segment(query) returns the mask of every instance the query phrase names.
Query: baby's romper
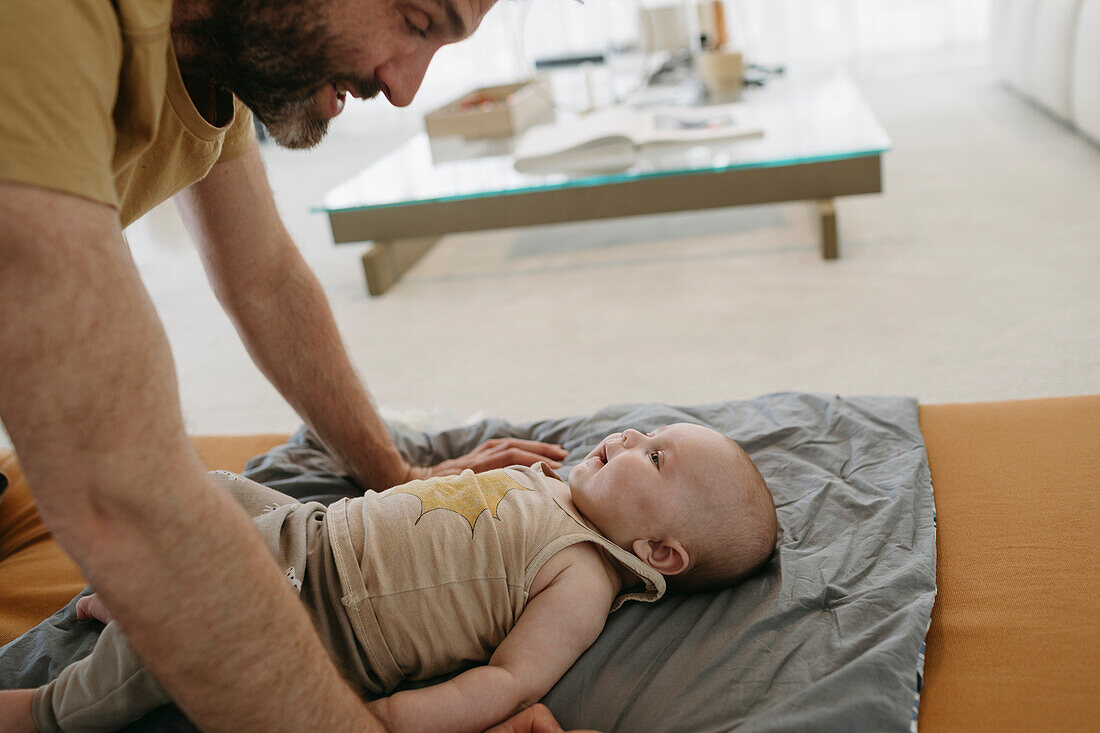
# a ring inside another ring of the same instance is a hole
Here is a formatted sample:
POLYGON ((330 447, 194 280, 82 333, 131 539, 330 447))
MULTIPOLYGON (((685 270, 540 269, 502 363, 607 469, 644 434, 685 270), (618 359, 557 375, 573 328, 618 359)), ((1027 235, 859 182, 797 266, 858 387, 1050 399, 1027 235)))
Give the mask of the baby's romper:
POLYGON ((574 543, 593 543, 643 582, 641 589, 627 588, 613 601, 611 612, 629 600, 654 601, 664 593, 666 583, 660 573, 608 539, 572 508, 566 485, 542 462, 531 467, 517 466, 477 473, 467 470, 458 475, 411 481, 385 491, 339 501, 329 506, 325 518, 335 562, 345 592, 343 601, 372 676, 356 681, 373 695, 387 695, 405 683, 426 681, 474 665, 486 663, 517 622, 526 605, 537 573, 549 558, 574 543))
MULTIPOLYGON (((542 463, 536 468, 518 467, 417 481, 330 505, 306 504, 233 474, 219 473, 214 477, 246 508, 290 582, 298 588, 322 640, 342 675, 364 698, 387 695, 403 682, 425 680, 488 660, 519 618, 538 570, 553 554, 577 542, 594 542, 643 581, 644 588, 620 593, 611 610, 628 600, 654 601, 665 592, 662 575, 607 539, 556 495, 564 486, 542 463)), ((59 679, 35 691, 34 720, 43 731, 96 731, 118 727, 171 700, 142 665, 114 624, 109 624, 89 657, 66 668, 59 679)))

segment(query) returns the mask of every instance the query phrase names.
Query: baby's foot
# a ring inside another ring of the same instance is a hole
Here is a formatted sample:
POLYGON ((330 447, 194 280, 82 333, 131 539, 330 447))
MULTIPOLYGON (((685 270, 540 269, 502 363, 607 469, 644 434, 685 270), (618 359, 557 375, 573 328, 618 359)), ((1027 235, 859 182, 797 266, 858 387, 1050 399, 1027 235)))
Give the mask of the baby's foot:
POLYGON ((105 624, 110 623, 113 617, 102 602, 98 594, 94 593, 90 595, 82 597, 77 601, 75 609, 78 622, 90 619, 95 619, 105 624))
POLYGON ((0 690, 0 733, 35 733, 37 729, 32 718, 31 708, 34 692, 32 688, 22 690, 0 690))

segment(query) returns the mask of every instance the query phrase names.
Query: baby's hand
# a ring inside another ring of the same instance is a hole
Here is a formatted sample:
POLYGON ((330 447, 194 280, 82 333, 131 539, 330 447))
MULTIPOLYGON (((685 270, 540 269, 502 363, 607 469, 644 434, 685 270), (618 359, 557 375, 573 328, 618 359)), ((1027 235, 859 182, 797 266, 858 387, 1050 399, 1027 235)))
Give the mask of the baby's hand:
POLYGON ((112 616, 100 599, 98 595, 94 593, 81 598, 77 601, 76 608, 77 620, 82 621, 90 619, 95 619, 105 624, 110 623, 112 619, 112 616))

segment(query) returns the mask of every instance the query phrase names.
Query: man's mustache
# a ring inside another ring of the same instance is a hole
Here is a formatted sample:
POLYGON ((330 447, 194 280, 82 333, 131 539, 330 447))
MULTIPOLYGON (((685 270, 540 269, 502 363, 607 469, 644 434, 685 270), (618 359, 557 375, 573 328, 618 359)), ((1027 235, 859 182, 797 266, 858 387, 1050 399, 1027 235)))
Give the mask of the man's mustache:
POLYGON ((383 90, 383 84, 375 78, 363 78, 344 83, 352 95, 363 100, 371 99, 379 95, 383 90))

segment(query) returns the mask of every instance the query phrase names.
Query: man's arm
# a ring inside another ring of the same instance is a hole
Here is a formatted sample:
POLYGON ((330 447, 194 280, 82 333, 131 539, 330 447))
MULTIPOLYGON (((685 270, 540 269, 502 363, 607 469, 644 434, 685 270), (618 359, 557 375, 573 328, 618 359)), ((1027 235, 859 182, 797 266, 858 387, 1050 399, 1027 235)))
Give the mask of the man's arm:
POLYGON ((151 671, 200 727, 211 730, 360 730, 378 724, 332 666, 307 616, 243 511, 207 479, 205 469, 184 433, 169 346, 121 236, 116 211, 81 198, 25 185, 0 182, 0 415, 17 450, 44 521, 104 599, 151 671), (297 699, 311 699, 310 707, 291 703, 297 699))
POLYGON ((486 665, 473 668, 444 683, 421 689, 403 691, 368 704, 370 708, 390 729, 404 731, 481 731, 538 702, 598 636, 604 627, 616 587, 593 545, 585 543, 564 549, 564 566, 547 586, 527 603, 517 622, 486 665))
POLYGON ((207 177, 175 198, 189 230, 199 246, 206 272, 217 296, 234 323, 255 363, 363 487, 384 489, 412 478, 458 472, 466 468, 480 470, 547 459, 554 464, 567 453, 557 446, 511 439, 484 444, 470 455, 423 472, 412 469, 398 453, 346 353, 321 286, 291 240, 278 214, 255 143, 242 157, 217 165, 207 177))

